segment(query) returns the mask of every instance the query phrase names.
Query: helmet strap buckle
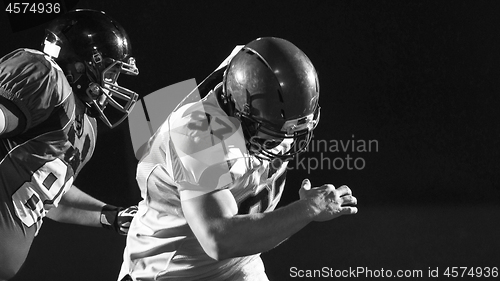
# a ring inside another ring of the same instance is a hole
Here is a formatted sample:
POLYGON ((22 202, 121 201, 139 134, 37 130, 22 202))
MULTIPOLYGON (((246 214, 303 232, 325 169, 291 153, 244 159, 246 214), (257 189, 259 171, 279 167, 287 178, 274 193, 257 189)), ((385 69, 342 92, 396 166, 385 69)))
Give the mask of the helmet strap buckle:
POLYGON ((91 82, 88 87, 86 91, 87 93, 91 98, 91 99, 95 99, 101 94, 101 90, 99 85, 93 82, 91 82))
POLYGON ((92 58, 94 63, 97 64, 103 63, 102 62, 102 57, 100 53, 95 49, 93 51, 92 58))

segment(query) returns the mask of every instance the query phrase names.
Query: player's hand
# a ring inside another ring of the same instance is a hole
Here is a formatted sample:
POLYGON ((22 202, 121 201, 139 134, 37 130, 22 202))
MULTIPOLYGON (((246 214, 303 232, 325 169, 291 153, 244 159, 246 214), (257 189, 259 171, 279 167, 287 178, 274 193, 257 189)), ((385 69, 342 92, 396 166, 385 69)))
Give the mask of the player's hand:
POLYGON ((311 187, 311 182, 306 178, 302 183, 302 185, 299 191, 300 200, 306 200, 314 211, 314 221, 325 221, 333 219, 342 215, 356 214, 358 210, 355 206, 357 203, 357 199, 352 195, 352 191, 346 185, 336 188, 332 184, 327 184, 317 187, 311 187))
POLYGON ((131 206, 127 208, 117 207, 110 205, 105 205, 101 212, 101 223, 104 228, 111 229, 117 232, 122 235, 127 235, 131 222, 133 218, 137 212, 138 208, 137 206, 131 206))
POLYGON ((138 208, 137 206, 131 206, 129 207, 124 209, 118 212, 116 221, 118 234, 127 235, 132 220, 137 212, 138 208))

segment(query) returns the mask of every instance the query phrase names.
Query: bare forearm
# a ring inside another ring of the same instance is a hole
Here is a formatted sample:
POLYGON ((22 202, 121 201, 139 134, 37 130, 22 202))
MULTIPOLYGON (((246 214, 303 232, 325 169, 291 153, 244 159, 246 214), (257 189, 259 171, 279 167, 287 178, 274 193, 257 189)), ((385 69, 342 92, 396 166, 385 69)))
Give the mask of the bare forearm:
POLYGON ((50 210, 47 216, 50 218, 59 222, 77 224, 87 226, 101 227, 100 218, 101 209, 106 204, 99 200, 98 200, 83 192, 73 185, 70 190, 62 197, 58 207, 50 210))
POLYGON ((268 251, 277 246, 311 222, 314 216, 312 211, 306 201, 299 200, 285 207, 280 208, 272 212, 247 215, 236 215, 231 218, 222 220, 220 225, 221 229, 231 230, 221 234, 218 240, 222 241, 223 257, 228 258, 232 257, 245 256, 262 252, 268 251))
POLYGON ((275 247, 307 225, 310 221, 327 221, 343 215, 357 213, 357 208, 352 205, 357 205, 357 200, 347 186, 342 186, 337 189, 331 184, 327 184, 312 188, 309 180, 304 180, 299 191, 300 200, 296 201, 289 205, 271 212, 257 214, 239 215, 237 205, 232 194, 229 190, 223 189, 181 201, 184 215, 190 226, 204 250, 211 257, 218 260, 229 258, 254 254, 267 251, 275 247))
POLYGON ((62 223, 69 223, 81 225, 86 226, 101 227, 100 219, 100 211, 95 211, 78 209, 73 207, 60 204, 57 208, 51 210, 47 215, 49 218, 62 223))

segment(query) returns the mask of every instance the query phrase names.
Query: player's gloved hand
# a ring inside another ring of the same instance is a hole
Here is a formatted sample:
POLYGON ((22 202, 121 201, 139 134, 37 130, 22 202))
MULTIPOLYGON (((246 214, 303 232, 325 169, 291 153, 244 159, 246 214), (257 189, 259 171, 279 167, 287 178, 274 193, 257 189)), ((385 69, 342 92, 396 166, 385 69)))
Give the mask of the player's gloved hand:
POLYGON ((127 208, 113 206, 111 205, 104 205, 101 211, 100 222, 104 228, 113 230, 117 232, 122 235, 127 235, 131 222, 133 218, 137 212, 138 208, 137 206, 131 206, 127 208))

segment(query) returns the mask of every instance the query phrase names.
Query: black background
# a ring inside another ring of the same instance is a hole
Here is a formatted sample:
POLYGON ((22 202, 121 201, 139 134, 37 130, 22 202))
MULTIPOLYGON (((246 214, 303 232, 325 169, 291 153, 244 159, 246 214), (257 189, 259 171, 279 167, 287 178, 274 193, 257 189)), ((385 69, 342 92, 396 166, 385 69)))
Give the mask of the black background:
MULTIPOLYGON (((498 121, 500 78, 500 2, 496 1, 158 1, 109 1, 78 1, 76 7, 103 10, 120 22, 129 33, 140 72, 139 77, 121 77, 120 84, 135 90, 143 96, 163 87, 192 78, 201 81, 229 54, 233 47, 263 36, 282 37, 294 43, 309 56, 319 73, 322 111, 320 124, 314 135, 317 140, 377 140, 379 150, 368 152, 324 152, 322 157, 363 158, 365 165, 363 169, 336 169, 323 166, 313 170, 296 169, 287 176, 287 185, 281 206, 297 199, 300 181, 307 176, 315 186, 326 183, 349 184, 359 202, 359 214, 323 223, 312 223, 277 248, 263 255, 270 280, 291 280, 290 268, 309 269, 329 268, 342 270, 359 267, 375 270, 421 269, 425 278, 437 266, 441 275, 448 266, 500 267, 500 226, 499 128, 498 121)), ((105 230, 58 224, 47 219, 35 242, 25 265, 15 280, 115 280, 119 271, 125 239, 105 230)), ((138 202, 140 195, 135 180, 135 161, 127 123, 112 131, 102 126, 94 156, 75 183, 92 195, 112 204, 125 206, 138 202)), ((7 13, 0 13, 1 55, 22 47, 38 48, 43 37, 43 25, 36 21, 31 28, 14 32, 18 27, 8 21, 7 13)), ((309 152, 300 157, 319 160, 321 152, 309 152)))

